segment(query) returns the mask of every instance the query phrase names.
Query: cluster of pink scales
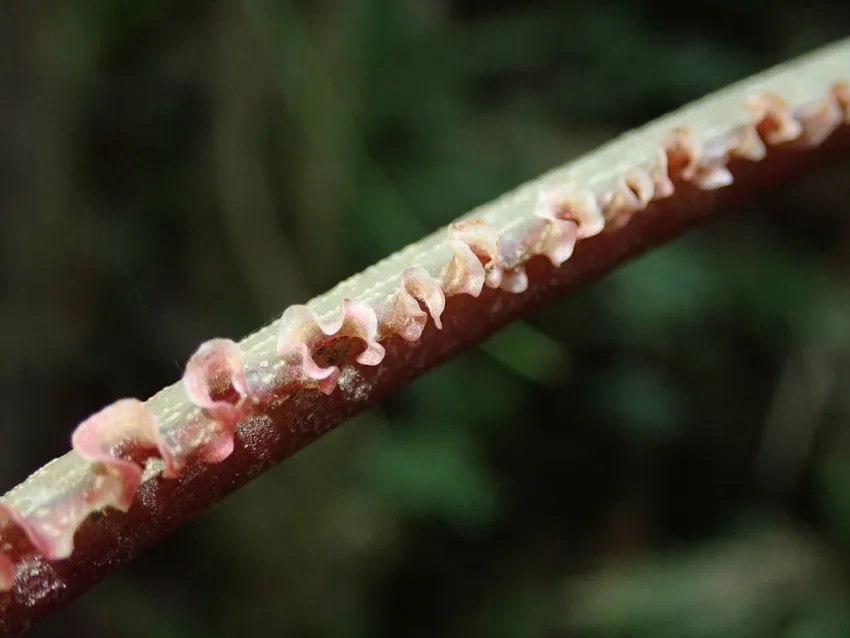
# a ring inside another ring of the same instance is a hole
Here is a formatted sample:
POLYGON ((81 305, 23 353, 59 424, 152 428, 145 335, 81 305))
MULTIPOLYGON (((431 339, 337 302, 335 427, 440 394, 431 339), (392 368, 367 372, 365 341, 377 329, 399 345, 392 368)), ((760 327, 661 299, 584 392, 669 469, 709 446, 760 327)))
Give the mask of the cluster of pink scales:
MULTIPOLYGON (((529 196, 528 214, 515 216, 499 230, 476 211, 448 227, 448 235, 432 240, 431 258, 406 267, 403 252, 389 288, 351 300, 345 297, 333 311, 321 313, 306 305, 288 307, 277 325, 275 346, 264 351, 248 337, 241 345, 227 339, 214 339, 201 345, 188 361, 183 378, 181 409, 160 409, 156 420, 148 404, 135 399, 120 399, 82 422, 72 434, 73 451, 90 464, 70 489, 56 491, 61 496, 23 503, 7 497, 0 501, 0 536, 23 533, 34 548, 49 560, 66 559, 73 551, 75 531, 89 515, 110 508, 128 511, 144 478, 154 472, 167 479, 177 477, 190 459, 218 463, 232 454, 237 423, 273 403, 284 400, 297 389, 312 388, 329 395, 340 382, 340 366, 352 359, 365 366, 380 366, 385 354, 381 341, 395 334, 410 342, 419 339, 430 316, 438 329, 447 296, 462 294, 478 297, 485 286, 522 294, 528 284, 524 264, 534 255, 544 255, 557 267, 571 257, 576 241, 621 227, 653 201, 671 196, 677 183, 688 183, 702 190, 720 189, 733 181, 727 166, 732 157, 758 163, 774 145, 817 146, 841 125, 850 123, 850 84, 834 83, 824 98, 793 110, 778 94, 762 94, 746 100, 749 122, 722 136, 697 141, 685 127, 669 131, 651 162, 625 170, 601 197, 590 188, 553 173, 534 185, 534 192, 507 197, 529 196)), ((0 545, 0 591, 12 588, 16 563, 6 541, 0 545)))

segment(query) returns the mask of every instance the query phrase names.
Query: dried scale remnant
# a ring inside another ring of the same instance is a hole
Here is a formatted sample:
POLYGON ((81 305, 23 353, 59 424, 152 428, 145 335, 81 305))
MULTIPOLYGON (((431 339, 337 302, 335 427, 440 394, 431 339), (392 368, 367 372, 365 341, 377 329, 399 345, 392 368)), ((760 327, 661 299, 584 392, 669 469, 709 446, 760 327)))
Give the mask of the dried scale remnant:
MULTIPOLYGON (((11 551, 10 534, 25 535, 33 549, 52 561, 71 556, 75 530, 92 513, 108 507, 127 512, 143 480, 157 474, 167 479, 176 478, 189 460, 199 458, 208 463, 218 463, 232 455, 238 422, 307 387, 329 395, 338 384, 342 367, 355 361, 364 366, 380 366, 387 352, 381 342, 396 334, 409 343, 420 339, 429 316, 439 330, 447 296, 459 295, 480 296, 485 287, 520 294, 530 285, 524 264, 535 255, 543 255, 557 268, 572 256, 576 242, 620 229, 654 201, 674 196, 676 183, 686 183, 702 190, 720 189, 734 183, 728 164, 732 158, 761 162, 776 145, 805 148, 821 145, 837 128, 850 123, 850 84, 838 81, 821 99, 792 107, 778 94, 765 92, 750 96, 742 106, 751 114, 750 122, 702 139, 686 127, 669 128, 643 163, 628 166, 602 188, 588 186, 554 173, 517 192, 516 199, 533 188, 529 204, 510 220, 495 221, 485 208, 449 225, 445 236, 433 238, 420 254, 403 251, 385 261, 392 267, 390 278, 366 288, 357 300, 343 296, 335 309, 320 309, 310 304, 289 307, 277 323, 275 343, 270 350, 261 332, 240 343, 216 338, 201 345, 187 364, 178 401, 154 413, 148 405, 135 399, 121 399, 79 424, 72 437, 73 450, 89 464, 69 485, 51 494, 27 493, 25 483, 0 501, 0 591, 13 587, 17 554, 11 551)), ((357 286, 344 281, 339 290, 357 286)))

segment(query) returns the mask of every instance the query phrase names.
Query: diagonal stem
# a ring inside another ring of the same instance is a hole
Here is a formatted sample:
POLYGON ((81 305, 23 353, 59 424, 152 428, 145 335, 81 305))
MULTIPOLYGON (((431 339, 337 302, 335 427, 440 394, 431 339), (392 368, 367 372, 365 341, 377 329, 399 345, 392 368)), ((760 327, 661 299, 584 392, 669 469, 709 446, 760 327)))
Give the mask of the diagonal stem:
POLYGON ((13 636, 90 588, 117 567, 256 476, 410 380, 567 291, 599 277, 626 260, 728 210, 729 206, 770 190, 850 152, 850 89, 839 81, 850 75, 850 41, 844 41, 749 79, 628 134, 468 214, 461 221, 402 250, 246 338, 237 346, 219 340, 203 345, 182 383, 169 386, 144 404, 142 421, 84 423, 75 435, 75 450, 43 467, 0 500, 0 530, 7 591, 0 593, 0 630, 13 636), (262 377, 280 361, 301 367, 283 381, 262 377), (230 370, 227 398, 214 385, 212 371, 230 370), (198 422, 219 438, 187 439, 198 422), (224 426, 232 416, 235 433, 224 426), (149 422, 155 433, 142 429, 149 422))

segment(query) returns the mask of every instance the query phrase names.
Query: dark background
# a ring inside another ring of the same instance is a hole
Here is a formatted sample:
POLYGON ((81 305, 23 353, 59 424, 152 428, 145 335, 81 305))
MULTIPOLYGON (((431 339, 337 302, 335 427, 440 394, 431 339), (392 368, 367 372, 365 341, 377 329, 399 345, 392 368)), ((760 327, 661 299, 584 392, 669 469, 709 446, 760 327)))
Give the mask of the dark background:
MULTIPOLYGON (((846 163, 769 195, 571 295, 428 375, 257 480, 38 627, 32 636, 184 636, 399 637, 846 638, 850 633, 850 167, 846 163)), ((728 83, 849 33, 850 3, 718 0, 704 3, 396 0, 170 0, 89 0, 85 2, 9 2, 0 17, 0 390, 3 490, 67 448, 74 424, 119 396, 146 397, 178 378, 188 354, 205 338, 240 336, 477 204, 628 129, 728 83)))

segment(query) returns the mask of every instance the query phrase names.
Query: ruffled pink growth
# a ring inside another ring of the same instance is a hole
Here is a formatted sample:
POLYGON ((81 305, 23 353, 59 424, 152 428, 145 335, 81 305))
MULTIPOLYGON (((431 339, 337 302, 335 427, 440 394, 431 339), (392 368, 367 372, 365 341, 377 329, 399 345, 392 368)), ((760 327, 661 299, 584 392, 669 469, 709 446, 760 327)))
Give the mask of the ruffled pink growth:
POLYGON ((803 131, 799 141, 808 146, 818 146, 832 134, 843 122, 845 115, 841 106, 833 94, 811 103, 800 107, 795 114, 802 124, 803 131))
POLYGON ((761 161, 767 156, 767 149, 763 141, 759 135, 754 125, 747 125, 740 129, 730 143, 730 147, 729 151, 730 155, 751 161, 761 161))
POLYGON ((834 98, 844 114, 844 124, 850 124, 850 82, 840 81, 832 85, 830 89, 830 95, 834 98))
POLYGON ((225 433, 231 435, 237 422, 246 416, 250 407, 248 399, 249 395, 245 374, 245 365, 243 352, 237 343, 228 339, 213 339, 202 344, 188 360, 183 377, 184 388, 191 403, 198 407, 220 424, 225 433))
POLYGON ((733 180, 732 174, 727 168, 730 140, 713 140, 698 146, 689 129, 682 127, 675 127, 663 144, 668 157, 668 164, 673 171, 677 167, 682 179, 703 190, 712 190, 730 185, 733 180))
POLYGON ((121 457, 136 448, 155 449, 162 456, 167 468, 175 469, 174 461, 171 455, 160 443, 158 429, 153 417, 141 401, 134 399, 121 399, 91 416, 79 425, 72 434, 72 448, 85 460, 102 465, 110 475, 117 477, 121 486, 120 493, 113 506, 123 511, 128 510, 142 478, 143 467, 136 462, 121 457))
MULTIPOLYGON (((161 433, 163 447, 171 451, 173 459, 173 467, 165 469, 162 474, 164 478, 175 478, 192 455, 196 454, 207 463, 218 463, 228 458, 233 451, 235 443, 234 439, 236 424, 239 419, 229 420, 217 418, 203 410, 197 410, 184 418, 179 427, 169 429, 161 433)), ((243 417, 247 415, 247 406, 243 417)))
POLYGON ((411 266, 402 271, 400 288, 388 299, 386 307, 382 310, 380 324, 388 331, 399 335, 407 341, 415 341, 422 335, 429 313, 438 329, 442 329, 441 316, 445 306, 445 295, 438 281, 420 266, 411 266), (428 312, 423 311, 420 303, 424 305, 428 312))
POLYGON ((663 147, 659 147, 656 153, 656 158, 651 164, 647 172, 653 187, 653 192, 651 199, 655 200, 667 198, 674 194, 675 187, 670 177, 667 153, 663 147))
POLYGON ((448 243, 454 252, 452 259, 446 265, 440 277, 444 293, 449 296, 459 294, 467 294, 475 297, 479 296, 486 282, 487 274, 484 265, 467 243, 459 239, 450 238, 448 243))
POLYGON ((500 286, 500 288, 508 292, 515 293, 521 293, 528 289, 528 277, 524 266, 520 265, 512 269, 505 270, 500 286))
POLYGON ((578 235, 578 227, 573 221, 557 220, 551 220, 551 224, 546 233, 541 252, 548 258, 553 265, 559 266, 569 259, 572 255, 578 235))
POLYGON ((573 252, 578 235, 579 225, 574 221, 562 219, 556 216, 558 211, 552 205, 553 198, 544 189, 538 194, 538 200, 534 214, 544 220, 546 224, 536 242, 538 251, 547 257, 554 266, 558 267, 570 258, 573 252))
POLYGON ((0 553, 0 591, 9 591, 12 587, 15 575, 15 570, 14 565, 9 557, 3 553, 0 553))
POLYGON ((590 190, 579 189, 571 182, 562 182, 541 188, 537 202, 538 216, 547 219, 556 219, 574 222, 578 227, 576 233, 579 240, 597 235, 604 229, 605 221, 601 208, 594 194, 590 190))
POLYGON ((610 227, 614 229, 619 228, 627 224, 635 213, 644 210, 655 197, 656 190, 654 182, 649 173, 641 169, 634 169, 621 178, 614 188, 603 200, 603 206, 604 214, 610 227))
POLYGON ((603 200, 603 209, 608 220, 609 227, 613 229, 618 229, 626 225, 631 219, 635 213, 644 210, 646 206, 626 183, 624 179, 620 179, 614 188, 603 200))
POLYGON ((303 344, 318 341, 314 333, 318 332, 325 336, 325 332, 321 327, 316 313, 306 305, 292 305, 285 310, 281 318, 276 347, 278 354, 282 356, 293 350, 298 350, 303 344))
POLYGON ((405 269, 401 275, 403 286, 409 294, 420 302, 424 304, 438 329, 442 329, 441 316, 445 308, 445 295, 438 281, 421 267, 414 266, 405 269))
POLYGON ((306 344, 301 343, 295 350, 290 350, 290 353, 295 353, 298 357, 288 359, 280 369, 280 373, 286 384, 292 384, 307 388, 315 388, 326 394, 330 394, 337 385, 340 372, 338 367, 332 366, 324 368, 316 364, 312 357, 306 344))
POLYGON ((727 138, 716 138, 705 142, 702 147, 699 163, 703 170, 699 178, 692 181, 695 185, 706 190, 713 190, 731 185, 734 180, 732 174, 728 168, 731 139, 727 138))
POLYGON ((356 359, 360 364, 373 366, 377 365, 382 361, 385 355, 385 349, 377 342, 378 328, 378 319, 375 310, 369 305, 363 302, 344 300, 341 304, 342 326, 335 333, 360 338, 366 343, 366 348, 356 359))
MULTIPOLYGON (((323 325, 314 311, 306 305, 289 306, 283 314, 278 335, 277 352, 282 356, 293 351, 299 351, 306 356, 304 370, 311 370, 310 365, 315 364, 310 353, 327 342, 330 337, 355 337, 365 342, 366 348, 355 360, 364 365, 377 365, 384 359, 385 349, 377 342, 378 324, 377 315, 373 308, 364 302, 343 299, 340 304, 339 318, 323 325), (301 349, 302 344, 308 347, 301 349)), ((316 365, 316 370, 324 370, 316 365)))
POLYGON ((42 553, 48 560, 57 560, 69 557, 73 550, 73 542, 75 533, 80 524, 93 512, 98 511, 110 506, 126 512, 133 497, 127 498, 128 491, 126 482, 121 474, 111 473, 108 465, 96 465, 90 469, 84 484, 75 486, 74 490, 53 501, 48 503, 25 516, 10 506, 0 502, 0 528, 19 527, 27 537, 35 549, 42 553))
POLYGON ((464 220, 450 224, 448 230, 450 237, 465 242, 475 254, 483 263, 485 270, 485 283, 488 287, 495 288, 499 287, 503 273, 503 269, 500 262, 499 241, 499 234, 493 226, 484 220, 464 220))
POLYGON ((744 107, 752 114, 753 122, 766 143, 772 145, 777 145, 797 139, 802 133, 802 125, 793 117, 789 104, 779 95, 772 92, 754 96, 745 100, 744 107))
POLYGON ((399 288, 389 299, 380 323, 391 333, 397 334, 407 341, 415 341, 421 336, 427 322, 427 313, 423 311, 415 298, 407 290, 403 283, 399 288))
POLYGON ((251 397, 258 402, 267 403, 281 397, 294 387, 312 389, 317 389, 325 394, 330 394, 336 386, 340 373, 338 366, 322 367, 316 364, 306 344, 300 343, 285 351, 284 356, 274 362, 264 361, 246 371, 246 377, 251 397))
POLYGON ((633 192, 636 196, 638 200, 644 207, 650 203, 655 198, 655 190, 653 182, 647 172, 639 168, 628 171, 624 178, 625 183, 633 192))

